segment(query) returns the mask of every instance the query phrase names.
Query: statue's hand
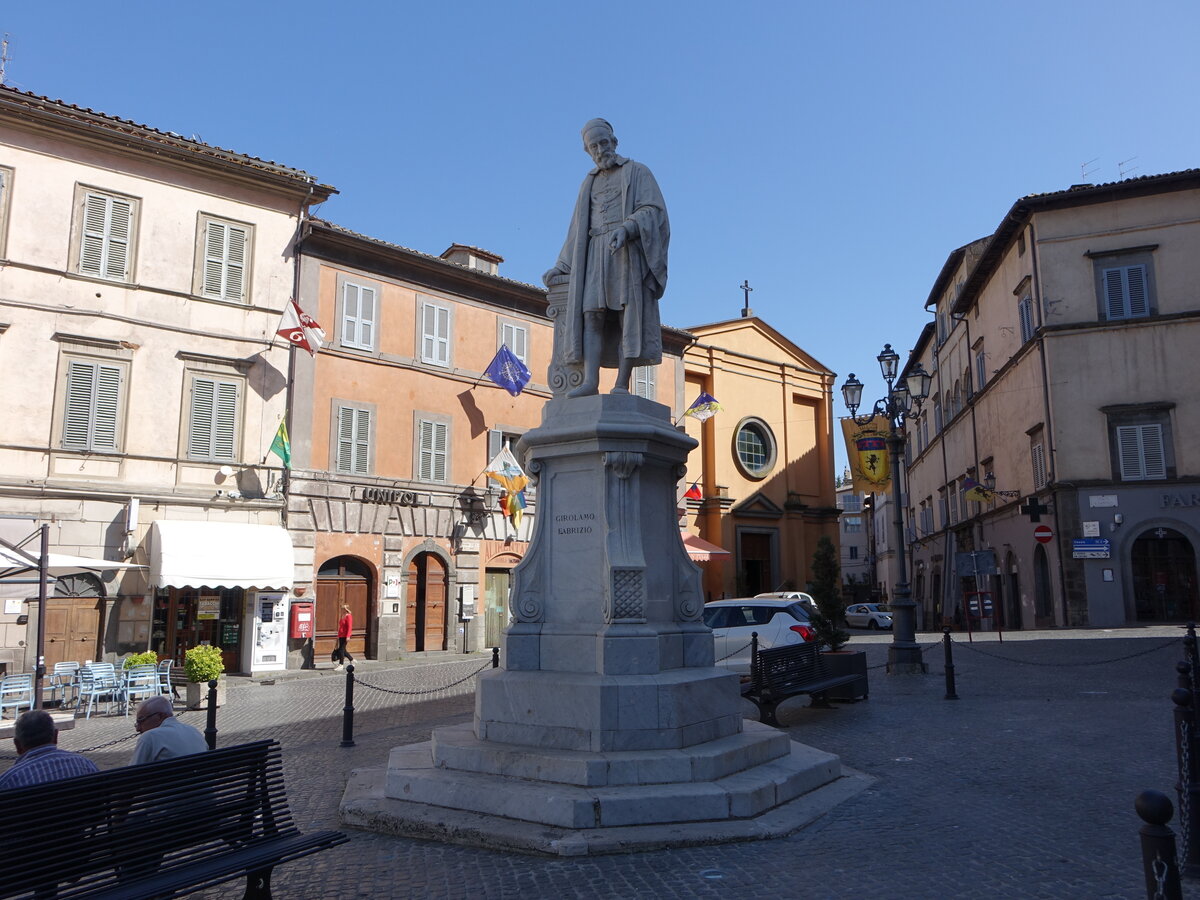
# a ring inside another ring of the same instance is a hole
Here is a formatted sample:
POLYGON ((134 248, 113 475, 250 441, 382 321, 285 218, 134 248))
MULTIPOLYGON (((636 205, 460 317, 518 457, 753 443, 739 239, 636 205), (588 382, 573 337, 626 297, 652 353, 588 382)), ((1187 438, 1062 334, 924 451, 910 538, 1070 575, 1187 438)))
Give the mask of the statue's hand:
POLYGON ((610 253, 614 253, 627 243, 628 237, 628 232, 625 226, 623 225, 611 232, 609 243, 610 253))
POLYGON ((569 276, 561 271, 556 265, 544 273, 542 279, 544 284, 547 288, 557 285, 565 283, 569 280, 569 276))

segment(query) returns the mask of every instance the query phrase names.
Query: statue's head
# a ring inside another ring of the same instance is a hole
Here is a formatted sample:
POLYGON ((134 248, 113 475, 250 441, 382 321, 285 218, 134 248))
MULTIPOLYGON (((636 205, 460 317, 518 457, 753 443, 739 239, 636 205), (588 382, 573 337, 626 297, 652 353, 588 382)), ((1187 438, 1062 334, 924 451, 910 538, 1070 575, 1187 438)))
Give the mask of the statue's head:
POLYGON ((597 167, 603 169, 611 168, 615 164, 617 143, 612 127, 604 118, 593 118, 584 125, 581 131, 585 151, 590 155, 597 167))

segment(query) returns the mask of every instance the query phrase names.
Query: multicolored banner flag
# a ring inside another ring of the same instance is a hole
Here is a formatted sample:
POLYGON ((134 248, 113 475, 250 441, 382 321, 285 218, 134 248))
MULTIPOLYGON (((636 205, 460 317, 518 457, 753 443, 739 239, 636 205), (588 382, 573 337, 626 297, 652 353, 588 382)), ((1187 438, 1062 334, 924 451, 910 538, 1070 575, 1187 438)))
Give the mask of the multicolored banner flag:
POLYGON ((690 416, 702 422, 710 418, 723 409, 713 396, 705 392, 701 392, 699 396, 683 414, 685 416, 690 416))
POLYGON ((269 452, 275 453, 283 462, 284 467, 290 468, 291 455, 289 438, 286 426, 286 420, 281 420, 278 430, 270 447, 269 452))
POLYGON ((286 339, 292 344, 308 351, 314 357, 325 340, 325 333, 317 321, 303 311, 293 297, 286 305, 276 334, 286 339))
POLYGON ((865 425, 859 425, 850 417, 841 420, 854 489, 857 493, 883 492, 889 488, 891 474, 890 457, 887 445, 887 437, 890 433, 890 424, 885 416, 875 416, 865 425))
POLYGON ((531 379, 531 373, 522 361, 508 348, 506 344, 502 344, 491 362, 485 371, 488 378, 498 386, 506 390, 513 396, 519 395, 531 379))
POLYGON ((963 483, 963 496, 967 500, 985 503, 995 500, 995 494, 985 486, 971 478, 966 478, 963 483))
POLYGON ((487 477, 501 486, 505 492, 501 499, 501 508, 503 515, 511 521, 514 529, 518 529, 526 502, 524 490, 528 483, 528 479, 506 443, 484 470, 487 477))
POLYGON ((694 482, 683 495, 685 499, 703 500, 703 495, 698 485, 698 482, 694 482))

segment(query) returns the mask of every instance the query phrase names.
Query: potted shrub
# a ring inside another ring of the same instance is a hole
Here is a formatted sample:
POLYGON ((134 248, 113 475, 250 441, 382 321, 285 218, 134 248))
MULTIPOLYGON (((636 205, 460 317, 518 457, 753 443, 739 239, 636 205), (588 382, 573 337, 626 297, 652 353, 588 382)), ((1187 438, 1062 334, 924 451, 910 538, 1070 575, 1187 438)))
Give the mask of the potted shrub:
POLYGON ((135 666, 144 665, 157 665, 158 661, 157 654, 153 651, 149 651, 142 653, 132 654, 124 660, 123 669, 129 669, 135 666))
POLYGON ((208 682, 214 679, 218 681, 217 692, 217 706, 222 705, 224 681, 223 676, 224 668, 220 649, 211 645, 203 645, 186 650, 184 661, 185 675, 187 679, 186 690, 187 708, 196 709, 206 704, 208 691, 208 682))
POLYGON ((836 548, 828 536, 822 536, 818 541, 812 564, 813 578, 810 590, 817 608, 810 614, 817 641, 828 648, 823 654, 826 666, 832 675, 854 674, 860 676, 857 680, 832 690, 827 695, 829 699, 850 700, 865 698, 868 693, 866 658, 865 652, 842 649, 850 638, 849 632, 845 630, 845 603, 839 579, 840 569, 836 548))

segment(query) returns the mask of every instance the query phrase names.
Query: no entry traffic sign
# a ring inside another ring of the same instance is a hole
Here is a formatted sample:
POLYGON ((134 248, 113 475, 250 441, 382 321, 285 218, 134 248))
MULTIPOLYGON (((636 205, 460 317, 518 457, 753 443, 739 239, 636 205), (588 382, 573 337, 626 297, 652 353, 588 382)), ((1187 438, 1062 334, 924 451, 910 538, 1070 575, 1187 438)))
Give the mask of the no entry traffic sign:
POLYGON ((1053 536, 1053 532, 1049 525, 1038 525, 1034 530, 1034 536, 1037 541, 1044 544, 1050 542, 1053 536))

